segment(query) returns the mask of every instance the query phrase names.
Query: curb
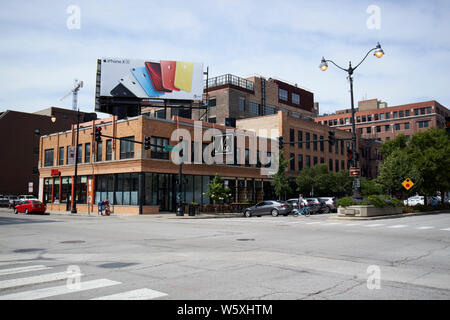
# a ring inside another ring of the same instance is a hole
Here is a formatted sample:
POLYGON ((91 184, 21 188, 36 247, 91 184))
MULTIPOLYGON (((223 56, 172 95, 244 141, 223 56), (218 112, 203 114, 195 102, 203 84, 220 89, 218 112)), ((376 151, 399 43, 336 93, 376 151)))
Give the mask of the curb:
POLYGON ((351 221, 351 220, 355 221, 368 220, 392 219, 406 217, 414 216, 431 215, 450 213, 448 210, 443 210, 439 211, 420 212, 414 213, 405 213, 393 215, 380 216, 366 217, 350 217, 352 216, 346 217, 347 216, 339 217, 337 216, 328 218, 328 220, 347 220, 351 221))

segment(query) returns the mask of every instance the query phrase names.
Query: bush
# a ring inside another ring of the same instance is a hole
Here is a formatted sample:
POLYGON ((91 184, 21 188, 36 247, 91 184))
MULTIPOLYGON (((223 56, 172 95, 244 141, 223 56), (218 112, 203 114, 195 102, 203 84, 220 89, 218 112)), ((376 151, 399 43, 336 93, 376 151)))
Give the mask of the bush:
POLYGON ((337 200, 337 206, 345 207, 350 206, 355 204, 352 198, 353 197, 345 197, 337 200))
POLYGON ((376 206, 374 207, 382 208, 386 206, 387 204, 386 200, 380 196, 374 195, 370 196, 368 198, 370 204, 376 206))

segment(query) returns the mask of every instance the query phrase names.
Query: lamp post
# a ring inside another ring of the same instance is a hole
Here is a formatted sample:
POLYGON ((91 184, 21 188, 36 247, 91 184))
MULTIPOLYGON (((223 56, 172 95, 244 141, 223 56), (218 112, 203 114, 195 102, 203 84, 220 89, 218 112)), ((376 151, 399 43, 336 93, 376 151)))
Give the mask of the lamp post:
MULTIPOLYGON (((352 167, 357 168, 356 155, 356 141, 355 118, 354 98, 353 91, 353 74, 356 69, 362 64, 370 53, 374 51, 374 57, 380 58, 384 55, 384 51, 382 50, 381 45, 377 42, 377 46, 368 51, 366 55, 357 66, 353 68, 350 60, 348 69, 343 68, 341 67, 331 60, 327 60, 323 57, 319 66, 322 71, 326 71, 328 68, 328 62, 330 62, 343 71, 347 72, 350 85, 351 103, 352 119, 351 117, 352 127, 352 144, 351 148, 352 152, 352 159, 351 163, 352 167)), ((357 199, 361 197, 359 189, 359 183, 358 176, 354 176, 353 189, 353 198, 357 198, 357 199)))
MULTIPOLYGON (((183 177, 182 170, 183 158, 184 154, 183 153, 183 149, 181 149, 180 156, 179 170, 178 193, 177 197, 178 202, 178 206, 176 211, 176 215, 179 216, 184 216, 184 210, 182 200, 182 185, 183 177)), ((179 139, 180 145, 183 141, 183 137, 180 137, 179 139)))
POLYGON ((77 195, 77 175, 78 157, 78 153, 79 133, 79 109, 77 109, 77 122, 76 137, 75 158, 74 180, 75 181, 72 181, 73 186, 73 190, 72 203, 73 203, 71 213, 76 214, 77 212, 77 207, 76 209, 77 201, 76 197, 77 195))

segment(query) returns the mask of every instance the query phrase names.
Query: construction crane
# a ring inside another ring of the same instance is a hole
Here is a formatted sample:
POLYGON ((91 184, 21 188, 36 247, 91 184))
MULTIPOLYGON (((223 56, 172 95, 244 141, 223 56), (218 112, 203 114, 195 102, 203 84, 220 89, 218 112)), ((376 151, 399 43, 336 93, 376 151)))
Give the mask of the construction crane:
POLYGON ((75 84, 73 89, 69 91, 66 95, 61 98, 60 101, 64 100, 67 97, 71 94, 73 93, 72 106, 73 111, 77 110, 77 98, 79 89, 83 87, 83 81, 78 81, 76 78, 75 80, 75 84))

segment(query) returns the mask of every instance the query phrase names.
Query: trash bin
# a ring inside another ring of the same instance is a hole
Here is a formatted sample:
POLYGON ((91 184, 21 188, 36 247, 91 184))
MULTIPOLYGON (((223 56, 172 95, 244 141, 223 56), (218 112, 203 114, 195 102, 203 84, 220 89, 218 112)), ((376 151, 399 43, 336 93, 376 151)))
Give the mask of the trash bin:
POLYGON ((188 215, 190 216, 194 216, 199 214, 199 205, 191 204, 189 204, 188 209, 188 215))

